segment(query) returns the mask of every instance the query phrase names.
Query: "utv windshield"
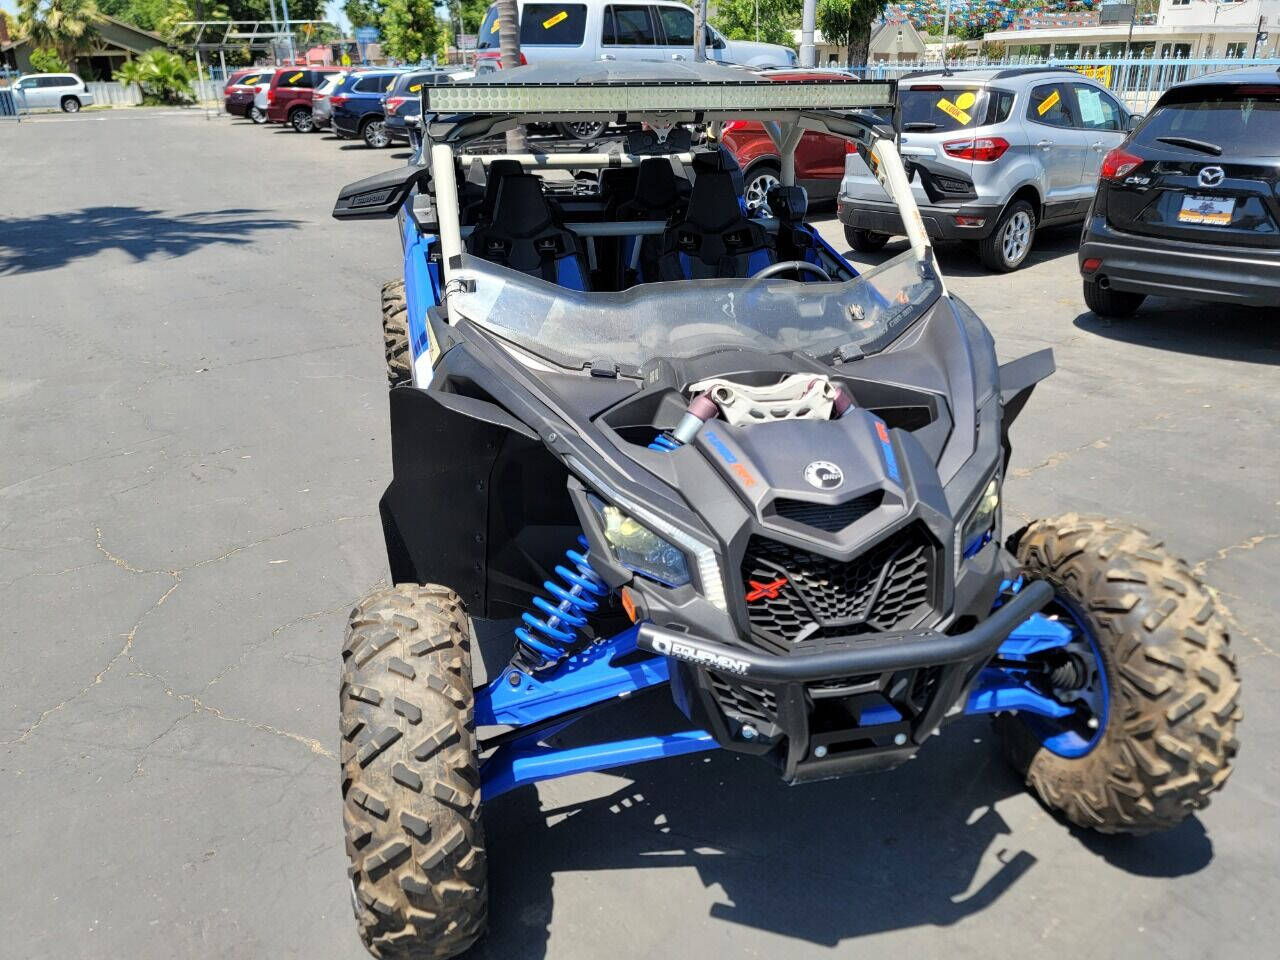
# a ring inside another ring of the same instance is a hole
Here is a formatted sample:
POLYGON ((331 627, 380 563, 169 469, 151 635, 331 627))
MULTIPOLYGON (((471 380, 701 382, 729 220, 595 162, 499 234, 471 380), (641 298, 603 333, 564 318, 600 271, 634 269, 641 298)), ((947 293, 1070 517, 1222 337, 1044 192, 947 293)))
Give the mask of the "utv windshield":
POLYGON ((931 265, 908 252, 848 282, 801 282, 773 278, 684 281, 641 284, 620 292, 588 293, 570 290, 467 255, 455 275, 468 283, 450 298, 460 315, 535 355, 562 367, 575 368, 605 360, 637 367, 657 358, 686 359, 722 350, 750 350, 768 353, 801 351, 818 358, 839 355, 850 358, 879 351, 902 333, 938 297, 942 287, 931 265))

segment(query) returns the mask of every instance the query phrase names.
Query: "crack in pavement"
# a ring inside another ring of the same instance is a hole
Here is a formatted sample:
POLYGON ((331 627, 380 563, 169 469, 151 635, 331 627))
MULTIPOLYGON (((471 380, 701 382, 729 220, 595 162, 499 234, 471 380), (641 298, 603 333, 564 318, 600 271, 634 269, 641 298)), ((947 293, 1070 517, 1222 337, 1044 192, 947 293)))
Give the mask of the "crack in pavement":
POLYGON ((1268 541, 1280 538, 1280 533, 1266 533, 1249 537, 1242 541, 1219 549, 1214 556, 1202 560, 1192 567, 1192 573, 1198 576, 1203 576, 1209 564, 1226 559, 1227 555, 1235 551, 1249 551, 1268 541))
MULTIPOLYGON (((215 557, 195 562, 186 567, 171 569, 146 569, 137 567, 109 550, 105 544, 102 528, 95 524, 95 547, 106 559, 119 568, 135 575, 168 576, 174 581, 138 618, 123 638, 122 646, 94 676, 91 680, 74 693, 44 710, 17 737, 0 740, 0 744, 18 744, 26 742, 37 729, 50 717, 85 695, 94 687, 100 684, 117 662, 126 657, 141 669, 131 652, 138 632, 145 620, 169 598, 183 582, 183 574, 194 569, 223 561, 253 547, 313 528, 347 521, 369 519, 375 515, 368 514, 333 518, 299 526, 237 546, 215 557)), ((327 756, 335 756, 316 741, 243 718, 226 717, 217 710, 192 698, 187 702, 193 702, 198 708, 225 719, 243 723, 296 740, 327 756)), ((147 674, 162 682, 162 678, 147 674)), ((185 698, 189 695, 175 695, 185 698)))
POLYGON ((1111 438, 1108 436, 1103 438, 1091 441, 1068 451, 1059 451, 1051 454, 1041 462, 1031 467, 1013 469, 1009 472, 1010 476, 1022 479, 1029 477, 1038 471, 1055 467, 1079 453, 1089 449, 1105 449, 1108 445, 1111 438))

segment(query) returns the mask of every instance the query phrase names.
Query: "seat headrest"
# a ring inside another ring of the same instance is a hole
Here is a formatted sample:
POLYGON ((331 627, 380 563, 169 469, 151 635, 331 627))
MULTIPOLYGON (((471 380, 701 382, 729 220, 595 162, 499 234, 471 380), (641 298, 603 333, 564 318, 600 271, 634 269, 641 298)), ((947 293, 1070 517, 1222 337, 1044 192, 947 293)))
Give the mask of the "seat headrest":
POLYGON ((493 161, 488 169, 485 191, 480 207, 480 216, 487 219, 491 218, 494 210, 499 187, 507 177, 522 174, 523 170, 519 161, 503 159, 493 161))
POLYGON ((727 229, 743 220, 743 215, 738 202, 738 194, 729 173, 705 171, 696 178, 685 219, 705 232, 714 233, 727 229))
POLYGON ((539 178, 533 175, 519 174, 504 176, 499 184, 493 212, 493 223, 504 233, 513 237, 531 237, 554 225, 550 206, 543 194, 539 178))
POLYGON ((724 172, 729 174, 736 191, 741 196, 745 186, 740 165, 732 153, 721 145, 714 148, 700 151, 693 154, 691 166, 695 181, 705 173, 724 172))
POLYGON ((662 209, 674 206, 678 199, 676 177, 670 161, 662 157, 651 157, 643 160, 640 165, 636 185, 634 199, 637 203, 645 207, 662 209))
POLYGON ((796 225, 802 221, 807 213, 808 198, 806 190, 800 186, 786 186, 779 184, 769 189, 766 200, 770 209, 780 222, 796 225))

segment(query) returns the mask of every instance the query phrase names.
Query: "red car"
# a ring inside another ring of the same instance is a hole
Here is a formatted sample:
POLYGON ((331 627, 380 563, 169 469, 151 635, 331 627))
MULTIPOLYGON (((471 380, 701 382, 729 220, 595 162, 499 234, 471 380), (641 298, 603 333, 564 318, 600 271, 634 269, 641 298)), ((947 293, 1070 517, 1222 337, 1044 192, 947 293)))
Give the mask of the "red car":
POLYGON ((314 128, 312 109, 313 93, 326 75, 344 70, 341 66, 283 68, 276 72, 267 93, 267 120, 273 123, 287 123, 300 133, 310 133, 314 128))
POLYGON ((230 74, 224 90, 224 106, 227 113, 232 116, 246 117, 259 124, 267 122, 265 113, 255 106, 254 99, 258 90, 270 83, 272 75, 277 68, 269 66, 265 67, 238 68, 230 74))
MULTIPOLYGON (((744 197, 749 209, 754 211, 764 204, 768 190, 780 181, 781 164, 777 148, 760 123, 752 121, 730 121, 722 127, 721 142, 734 155, 743 171, 745 184, 744 197)), ((829 200, 836 198, 844 171, 846 154, 854 149, 851 143, 843 138, 811 132, 805 132, 795 152, 796 183, 805 187, 812 201, 829 200)), ((816 80, 833 83, 858 81, 838 75, 801 71, 771 71, 761 75, 775 81, 816 80)))

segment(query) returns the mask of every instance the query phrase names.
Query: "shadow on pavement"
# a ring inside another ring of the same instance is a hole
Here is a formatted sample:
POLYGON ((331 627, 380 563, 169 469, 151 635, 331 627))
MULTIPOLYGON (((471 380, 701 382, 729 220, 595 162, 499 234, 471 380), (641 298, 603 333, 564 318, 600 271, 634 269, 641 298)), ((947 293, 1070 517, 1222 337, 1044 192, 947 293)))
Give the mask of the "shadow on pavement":
MULTIPOLYGON (((494 800, 484 808, 490 873, 490 934, 466 956, 471 960, 539 960, 546 955, 557 873, 611 871, 609 900, 634 903, 636 912, 654 909, 653 881, 629 880, 621 871, 693 867, 712 902, 708 909, 685 896, 667 906, 691 916, 706 909, 712 921, 736 924, 828 947, 867 935, 925 925, 947 927, 985 909, 1008 891, 1039 862, 994 808, 999 801, 1025 791, 1021 782, 1005 765, 987 720, 961 720, 925 745, 919 757, 892 771, 796 787, 784 786, 769 763, 718 751, 616 769, 629 783, 600 798, 540 808, 536 792, 525 786, 494 800)), ((1197 819, 1170 833, 1139 838, 1078 834, 1087 848, 1115 868, 1143 876, 1182 876, 1202 869, 1212 860, 1212 845, 1197 819)), ((554 740, 563 746, 688 727, 661 691, 554 740)), ((479 647, 503 644, 496 635, 479 647)), ((496 669, 499 651, 494 648, 489 664, 496 669)))
POLYGON ((250 245, 261 231, 296 229, 301 222, 270 216, 252 216, 265 211, 238 209, 171 214, 139 207, 99 206, 4 221, 0 231, 0 276, 53 269, 110 249, 119 249, 141 262, 156 256, 178 257, 212 244, 250 245))
POLYGON ((1074 325, 1081 330, 1107 339, 1174 352, 1260 364, 1280 365, 1280 336, 1277 332, 1274 313, 1265 309, 1154 298, 1147 300, 1132 318, 1108 320, 1086 311, 1075 318, 1074 325))
MULTIPOLYGON (((1074 255, 1078 249, 1079 225, 1047 227, 1036 237, 1033 247, 1020 269, 1025 269, 1069 255, 1074 255)), ((994 272, 985 266, 979 258, 975 246, 959 241, 936 241, 935 250, 944 276, 969 277, 992 276, 994 272)), ((843 255, 852 262, 877 266, 905 252, 909 248, 905 238, 895 238, 880 251, 869 253, 846 250, 842 251, 843 255)))

